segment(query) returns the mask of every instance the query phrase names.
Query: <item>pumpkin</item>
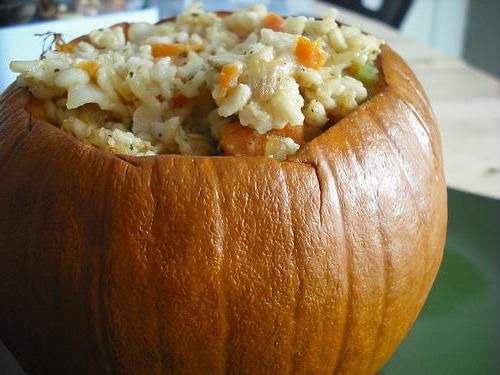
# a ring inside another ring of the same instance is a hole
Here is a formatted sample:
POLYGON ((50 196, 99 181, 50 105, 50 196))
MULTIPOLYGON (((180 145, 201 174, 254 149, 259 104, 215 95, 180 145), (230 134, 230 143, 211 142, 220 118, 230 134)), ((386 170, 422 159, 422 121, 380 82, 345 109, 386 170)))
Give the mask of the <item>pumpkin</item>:
POLYGON ((110 154, 85 144, 25 110, 31 94, 12 85, 1 98, 0 111, 0 337, 30 374, 157 374, 161 373, 190 374, 245 373, 256 374, 306 373, 329 374, 374 374, 390 358, 420 312, 441 263, 447 219, 445 180, 437 124, 422 87, 404 61, 385 45, 378 60, 386 83, 379 93, 305 146, 289 160, 282 162, 263 157, 161 155, 148 157, 129 157, 110 154))

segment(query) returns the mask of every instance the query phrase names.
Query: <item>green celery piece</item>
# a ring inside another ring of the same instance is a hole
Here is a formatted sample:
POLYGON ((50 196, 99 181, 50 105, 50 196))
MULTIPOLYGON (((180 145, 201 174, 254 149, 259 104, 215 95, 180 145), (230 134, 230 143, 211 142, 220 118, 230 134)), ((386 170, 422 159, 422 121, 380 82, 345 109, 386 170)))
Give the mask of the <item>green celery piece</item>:
POLYGON ((372 86, 376 84, 378 80, 378 72, 379 74, 377 67, 372 64, 368 63, 363 65, 362 65, 354 72, 353 77, 357 79, 367 86, 372 86))

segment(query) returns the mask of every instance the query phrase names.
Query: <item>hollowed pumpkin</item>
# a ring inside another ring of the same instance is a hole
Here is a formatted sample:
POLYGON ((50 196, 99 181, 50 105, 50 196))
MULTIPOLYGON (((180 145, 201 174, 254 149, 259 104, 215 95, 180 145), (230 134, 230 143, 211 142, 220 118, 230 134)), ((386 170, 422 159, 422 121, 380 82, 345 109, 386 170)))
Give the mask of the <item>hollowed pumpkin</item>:
POLYGON ((242 373, 263 374, 304 373, 372 374, 379 370, 396 349, 415 320, 433 283, 442 257, 446 224, 446 192, 437 124, 423 90, 406 63, 388 47, 383 47, 379 62, 386 83, 381 92, 304 147, 290 161, 282 162, 263 157, 196 157, 169 155, 146 157, 119 157, 83 144, 55 126, 34 117, 25 109, 30 96, 26 91, 11 86, 1 99, 0 115, 0 337, 30 374, 176 373, 183 374, 242 373))

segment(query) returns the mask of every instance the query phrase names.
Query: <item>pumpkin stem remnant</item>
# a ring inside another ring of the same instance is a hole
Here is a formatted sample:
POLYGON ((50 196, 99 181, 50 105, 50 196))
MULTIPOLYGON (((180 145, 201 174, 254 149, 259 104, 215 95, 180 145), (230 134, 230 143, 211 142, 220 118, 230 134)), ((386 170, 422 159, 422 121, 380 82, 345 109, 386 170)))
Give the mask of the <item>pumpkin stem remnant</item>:
POLYGON ((57 51, 65 53, 71 53, 74 51, 74 47, 78 44, 80 40, 78 39, 72 41, 67 43, 65 43, 62 37, 62 34, 56 33, 54 33, 54 43, 57 51))
POLYGON ((57 33, 49 31, 48 32, 42 33, 35 33, 34 36, 43 38, 42 43, 42 52, 39 59, 43 59, 45 57, 46 53, 53 50, 55 45, 57 47, 58 42, 60 43, 62 40, 62 34, 57 33), (49 43, 48 45, 46 44, 49 43))

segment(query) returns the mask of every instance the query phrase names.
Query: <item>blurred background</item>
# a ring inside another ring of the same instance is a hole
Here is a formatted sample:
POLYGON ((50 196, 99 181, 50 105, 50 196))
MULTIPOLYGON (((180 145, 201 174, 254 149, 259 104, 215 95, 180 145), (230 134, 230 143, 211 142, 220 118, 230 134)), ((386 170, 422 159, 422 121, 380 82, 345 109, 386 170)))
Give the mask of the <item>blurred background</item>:
MULTIPOLYGON (((500 35, 500 0, 328 0, 329 3, 359 12, 379 20, 396 28, 405 36, 435 48, 457 58, 462 58, 470 63, 495 75, 500 76, 500 44, 497 39, 500 35)), ((50 31, 62 33, 71 39, 93 29, 125 20, 132 22, 144 21, 151 22, 176 14, 189 4, 191 0, 0 0, 0 90, 4 89, 15 77, 8 71, 8 62, 14 59, 34 59, 42 52, 42 39, 34 35, 50 31)), ((315 0, 262 0, 273 10, 282 14, 298 14, 313 13, 315 0)), ((219 0, 217 1, 205 1, 205 6, 210 9, 230 9, 251 4, 249 0, 219 0)))

